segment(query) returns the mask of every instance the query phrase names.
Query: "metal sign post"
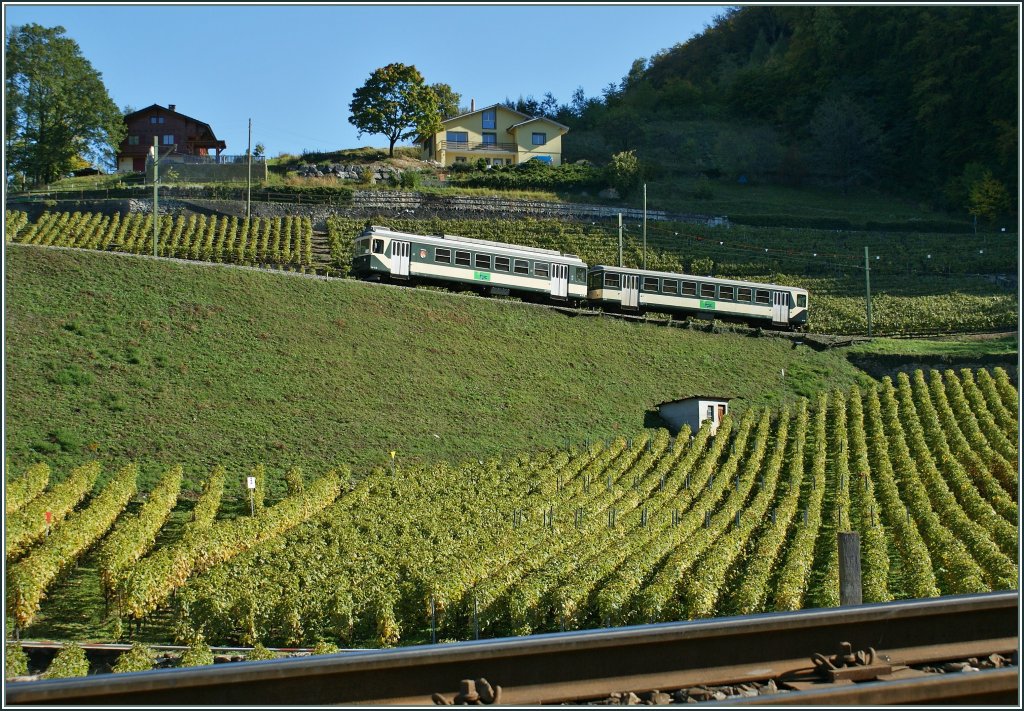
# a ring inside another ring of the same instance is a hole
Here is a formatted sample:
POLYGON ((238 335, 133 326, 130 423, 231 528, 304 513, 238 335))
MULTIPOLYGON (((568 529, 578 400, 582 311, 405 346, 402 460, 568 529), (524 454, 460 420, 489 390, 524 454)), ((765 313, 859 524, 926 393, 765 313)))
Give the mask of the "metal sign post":
POLYGON ((247 476, 247 487, 249 491, 250 495, 251 513, 254 517, 254 493, 256 486, 256 476, 247 476))

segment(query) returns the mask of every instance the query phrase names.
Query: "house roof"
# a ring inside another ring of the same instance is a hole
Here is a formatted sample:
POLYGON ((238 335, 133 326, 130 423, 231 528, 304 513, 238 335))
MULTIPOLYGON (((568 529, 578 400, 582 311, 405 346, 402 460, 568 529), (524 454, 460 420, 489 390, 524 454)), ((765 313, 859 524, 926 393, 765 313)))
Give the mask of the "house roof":
POLYGON ((515 124, 509 128, 509 132, 519 127, 535 121, 545 121, 567 131, 569 130, 569 127, 562 124, 547 117, 540 116, 538 117, 532 117, 522 122, 515 124))
POLYGON ((166 113, 173 114, 187 120, 195 123, 209 131, 212 140, 218 141, 210 125, 207 123, 181 113, 158 104, 152 104, 152 105, 125 115, 123 120, 127 123, 130 118, 156 110, 166 113))
POLYGON ((510 108, 503 104, 496 103, 488 106, 442 120, 441 124, 443 124, 492 109, 501 108, 528 119, 532 118, 530 115, 510 108))
POLYGON ((656 408, 660 408, 666 405, 698 400, 730 401, 735 398, 731 396, 720 396, 698 395, 691 396, 669 400, 655 405, 656 408))

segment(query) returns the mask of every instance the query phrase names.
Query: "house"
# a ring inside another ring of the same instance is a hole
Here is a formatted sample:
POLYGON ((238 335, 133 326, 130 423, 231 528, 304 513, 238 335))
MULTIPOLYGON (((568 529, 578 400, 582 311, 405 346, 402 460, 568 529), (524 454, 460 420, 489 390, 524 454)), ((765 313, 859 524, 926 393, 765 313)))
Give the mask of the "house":
POLYGON ((441 130, 432 136, 420 136, 415 142, 422 145, 422 159, 440 162, 444 167, 461 162, 476 163, 481 157, 490 165, 513 165, 536 159, 556 166, 561 164, 561 138, 569 130, 567 126, 544 117, 533 117, 500 104, 496 104, 476 110, 472 102, 470 112, 443 120, 441 130))
POLYGON ((209 124, 177 112, 174 103, 164 107, 154 104, 145 108, 126 115, 124 119, 127 129, 127 135, 118 148, 117 157, 118 172, 143 172, 146 168, 146 160, 153 143, 154 136, 158 136, 161 154, 169 153, 173 156, 210 156, 212 150, 218 160, 227 143, 216 138, 209 124))
POLYGON ((730 397, 694 396, 662 403, 656 406, 660 417, 668 424, 671 431, 676 435, 687 424, 690 428, 692 433, 696 433, 705 420, 712 420, 711 435, 715 434, 723 418, 728 412, 730 397))

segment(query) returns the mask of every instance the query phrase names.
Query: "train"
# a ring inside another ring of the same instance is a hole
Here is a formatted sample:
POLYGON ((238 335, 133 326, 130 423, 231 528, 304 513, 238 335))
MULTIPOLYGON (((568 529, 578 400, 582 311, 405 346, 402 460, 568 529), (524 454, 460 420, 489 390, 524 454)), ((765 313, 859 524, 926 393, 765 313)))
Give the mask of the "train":
POLYGON ((608 265, 589 265, 577 256, 553 250, 445 234, 421 235, 393 230, 385 226, 368 225, 353 242, 352 275, 365 280, 433 284, 455 289, 470 289, 482 294, 516 296, 527 300, 578 306, 587 305, 619 313, 653 312, 736 321, 775 329, 804 330, 808 319, 809 295, 805 288, 608 265))

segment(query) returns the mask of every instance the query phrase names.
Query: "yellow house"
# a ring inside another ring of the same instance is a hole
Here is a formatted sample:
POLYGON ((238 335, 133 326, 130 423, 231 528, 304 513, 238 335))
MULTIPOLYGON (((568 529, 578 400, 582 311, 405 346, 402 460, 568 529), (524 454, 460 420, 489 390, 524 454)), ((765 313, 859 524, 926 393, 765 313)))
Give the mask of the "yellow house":
POLYGON ((512 165, 522 163, 535 158, 556 166, 561 164, 561 137, 570 129, 566 126, 547 118, 530 116, 499 104, 489 106, 444 120, 440 131, 431 136, 419 137, 416 142, 423 145, 422 159, 436 161, 446 166, 459 162, 475 163, 482 157, 489 165, 512 165))

